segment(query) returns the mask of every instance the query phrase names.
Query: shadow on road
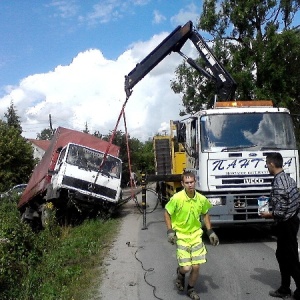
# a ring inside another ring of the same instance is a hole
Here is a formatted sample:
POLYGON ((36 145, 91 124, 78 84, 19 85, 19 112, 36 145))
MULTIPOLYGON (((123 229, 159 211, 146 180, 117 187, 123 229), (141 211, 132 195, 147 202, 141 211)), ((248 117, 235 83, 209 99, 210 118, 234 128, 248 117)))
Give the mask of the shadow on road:
POLYGON ((254 268, 254 270, 253 271, 257 273, 249 276, 251 277, 251 278, 260 282, 264 284, 269 286, 274 289, 278 288, 277 283, 280 276, 279 270, 266 269, 262 268, 254 268))
MULTIPOLYGON (((224 244, 247 243, 275 242, 276 240, 272 233, 270 226, 246 225, 241 225, 239 226, 227 226, 222 228, 218 228, 214 229, 220 240, 220 243, 224 244)), ((206 237, 204 238, 208 241, 206 237)))

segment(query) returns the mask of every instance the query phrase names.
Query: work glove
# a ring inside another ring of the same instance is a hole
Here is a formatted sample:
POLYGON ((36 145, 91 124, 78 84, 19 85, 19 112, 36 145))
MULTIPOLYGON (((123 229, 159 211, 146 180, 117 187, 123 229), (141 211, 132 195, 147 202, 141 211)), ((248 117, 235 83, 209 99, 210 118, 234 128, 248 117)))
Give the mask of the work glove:
POLYGON ((167 232, 168 242, 170 242, 172 245, 175 244, 177 239, 175 231, 173 229, 169 229, 167 232))
POLYGON ((210 230, 207 230, 207 234, 209 238, 210 242, 213 246, 215 246, 219 245, 219 239, 218 237, 212 229, 208 229, 210 230))

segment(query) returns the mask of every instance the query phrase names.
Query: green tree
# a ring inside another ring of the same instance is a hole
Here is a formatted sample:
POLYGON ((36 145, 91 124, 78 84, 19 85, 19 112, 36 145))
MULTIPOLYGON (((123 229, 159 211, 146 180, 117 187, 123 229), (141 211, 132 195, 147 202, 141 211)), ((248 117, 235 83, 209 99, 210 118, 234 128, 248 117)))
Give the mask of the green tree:
POLYGON ((22 129, 20 119, 18 115, 17 116, 17 111, 13 103, 13 101, 11 101, 11 103, 7 110, 7 111, 4 115, 7 120, 8 121, 6 121, 8 125, 13 127, 17 129, 21 135, 22 131, 22 129))
POLYGON ((102 139, 103 135, 98 131, 96 131, 98 130, 94 131, 93 135, 101 139, 102 139))
MULTIPOLYGON (((293 26, 294 15, 299 11, 300 1, 281 0, 283 1, 267 0, 263 1, 257 0, 225 0, 221 1, 215 0, 204 0, 203 10, 198 23, 198 28, 210 34, 213 40, 213 51, 223 65, 237 82, 238 86, 235 99, 272 99, 276 105, 284 106, 299 114, 299 89, 298 84, 300 77, 299 71, 300 61, 296 56, 300 49, 300 33, 293 26)), ((190 113, 198 110, 208 103, 215 91, 213 86, 205 84, 201 86, 203 82, 203 77, 183 63, 176 71, 175 80, 170 84, 175 93, 183 93, 183 102, 185 109, 184 113, 190 113)))
POLYGON ((85 129, 82 131, 85 133, 90 133, 88 126, 88 124, 89 123, 85 122, 85 129))
POLYGON ((152 141, 147 141, 142 144, 141 151, 139 154, 139 170, 146 174, 153 174, 155 173, 154 164, 154 158, 153 145, 153 141, 151 140, 152 141))
POLYGON ((37 139, 40 140, 51 140, 55 132, 55 130, 51 130, 50 128, 46 128, 42 130, 40 134, 39 132, 37 135, 37 139))
POLYGON ((33 151, 31 145, 20 134, 19 129, 14 127, 15 126, 10 126, 6 123, 0 120, 0 191, 6 190, 14 185, 22 183, 27 183, 34 166, 33 151))
MULTIPOLYGON (((129 172, 129 165, 128 152, 130 155, 130 162, 132 171, 138 174, 142 172, 149 173, 154 173, 154 156, 152 146, 152 142, 143 143, 136 138, 132 138, 128 134, 128 147, 127 149, 126 134, 120 130, 117 130, 114 135, 113 144, 120 146, 120 154, 119 156, 123 163, 122 178, 122 183, 124 187, 128 182, 130 177, 129 172), (127 151, 129 147, 129 152, 127 151)), ((105 140, 109 141, 113 132, 111 131, 108 135, 101 137, 105 140)))

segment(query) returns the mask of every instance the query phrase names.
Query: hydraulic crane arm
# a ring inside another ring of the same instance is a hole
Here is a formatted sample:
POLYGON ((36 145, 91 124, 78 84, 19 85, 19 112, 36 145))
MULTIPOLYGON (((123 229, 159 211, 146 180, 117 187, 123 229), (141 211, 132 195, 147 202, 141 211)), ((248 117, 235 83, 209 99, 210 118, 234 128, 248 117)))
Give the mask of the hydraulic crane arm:
POLYGON ((236 83, 229 73, 224 68, 212 52, 198 32, 194 29, 191 20, 183 26, 179 26, 168 36, 147 56, 139 63, 136 66, 125 78, 125 89, 126 95, 128 98, 131 94, 133 87, 169 54, 173 52, 178 52, 190 65, 207 78, 212 81, 214 81, 217 87, 217 92, 220 100, 229 100, 233 99, 236 88, 236 83), (189 58, 181 52, 181 49, 188 39, 192 41, 199 53, 206 63, 208 71, 199 66, 193 59, 189 58))
POLYGON ((211 51, 206 43, 199 33, 195 30, 193 30, 189 38, 193 43, 203 59, 206 61, 207 67, 211 74, 217 86, 218 95, 220 100, 230 100, 234 99, 234 97, 237 85, 235 81, 211 51))

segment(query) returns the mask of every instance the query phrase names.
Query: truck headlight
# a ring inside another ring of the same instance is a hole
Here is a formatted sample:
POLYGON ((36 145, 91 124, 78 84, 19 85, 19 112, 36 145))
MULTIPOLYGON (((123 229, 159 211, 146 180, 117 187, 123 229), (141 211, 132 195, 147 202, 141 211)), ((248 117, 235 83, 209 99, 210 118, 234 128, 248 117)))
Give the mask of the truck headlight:
POLYGON ((208 198, 208 199, 212 205, 216 206, 217 205, 222 205, 222 201, 221 197, 211 197, 213 198, 208 198))

